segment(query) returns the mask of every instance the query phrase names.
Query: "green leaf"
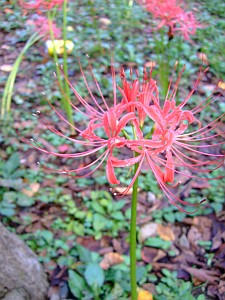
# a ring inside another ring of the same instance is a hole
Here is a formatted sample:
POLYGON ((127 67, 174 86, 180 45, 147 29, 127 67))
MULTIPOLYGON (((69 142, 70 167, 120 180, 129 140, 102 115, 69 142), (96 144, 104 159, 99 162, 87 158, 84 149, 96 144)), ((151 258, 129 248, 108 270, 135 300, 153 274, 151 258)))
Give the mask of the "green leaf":
POLYGON ((13 173, 13 171, 14 171, 19 167, 20 163, 20 158, 18 153, 13 153, 6 163, 5 164, 3 168, 3 170, 5 173, 6 174, 2 173, 6 176, 3 177, 8 177, 8 175, 13 173))
POLYGON ((81 261, 85 263, 89 263, 90 262, 92 257, 91 256, 91 252, 89 250, 82 246, 78 244, 76 247, 78 253, 81 261))
POLYGON ((53 240, 53 233, 51 231, 47 230, 41 230, 40 233, 41 237, 45 239, 45 240, 49 245, 53 240))
POLYGON ((28 207, 33 205, 34 203, 35 202, 33 198, 27 196, 27 195, 20 193, 17 196, 17 204, 22 207, 28 207))
POLYGON ((103 216, 99 214, 94 214, 93 223, 94 230, 99 231, 100 231, 106 227, 107 227, 107 224, 108 220, 103 216))
POLYGON ((168 213, 164 214, 164 217, 166 221, 173 223, 175 222, 175 214, 171 212, 172 213, 168 213))
POLYGON ((91 263, 87 265, 84 275, 86 280, 90 287, 91 286, 96 287, 96 286, 100 287, 103 285, 104 281, 104 273, 99 264, 95 263, 91 263))
POLYGON ((198 296, 197 299, 198 300, 205 300, 205 296, 202 294, 198 296))
POLYGON ((76 272, 72 270, 69 270, 69 279, 68 281, 69 287, 73 295, 79 299, 82 299, 83 293, 83 289, 84 291, 86 287, 84 279, 76 272))
POLYGON ((160 248, 164 250, 168 250, 170 248, 171 244, 171 242, 169 241, 162 240, 161 238, 157 237, 151 237, 147 239, 144 244, 147 246, 158 248, 160 248))
POLYGON ((123 208, 126 203, 126 201, 124 200, 119 200, 121 201, 114 202, 113 205, 113 209, 115 210, 119 210, 123 208))
POLYGON ((22 179, 0 179, 0 186, 1 186, 14 189, 16 190, 20 190, 23 185, 22 179))
POLYGON ((122 299, 123 291, 123 290, 119 284, 117 283, 116 282, 111 292, 106 298, 106 300, 115 300, 122 299))
POLYGON ((15 201, 17 197, 17 193, 15 192, 5 192, 3 196, 3 201, 6 202, 11 203, 15 202, 15 201))
POLYGON ((5 217, 10 217, 14 215, 15 214, 15 210, 14 207, 16 207, 12 204, 7 204, 7 206, 3 204, 5 203, 0 203, 0 215, 7 216, 5 217))
POLYGON ((101 214, 104 214, 105 213, 104 209, 97 201, 93 201, 92 203, 92 207, 94 210, 95 211, 101 214))
POLYGON ((112 217, 117 220, 121 221, 124 220, 124 214, 123 216, 122 212, 118 211, 114 212, 113 211, 112 217))
POLYGON ((83 236, 84 234, 84 226, 83 224, 76 221, 74 221, 73 224, 72 228, 73 232, 74 232, 78 235, 83 236))

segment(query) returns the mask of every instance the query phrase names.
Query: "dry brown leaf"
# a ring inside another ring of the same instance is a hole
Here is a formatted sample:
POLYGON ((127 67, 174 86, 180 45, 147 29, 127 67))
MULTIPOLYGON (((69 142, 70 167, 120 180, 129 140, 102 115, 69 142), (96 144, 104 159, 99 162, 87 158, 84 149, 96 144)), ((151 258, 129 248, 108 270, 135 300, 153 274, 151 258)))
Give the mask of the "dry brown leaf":
MULTIPOLYGON (((116 186, 114 190, 113 188, 113 194, 115 195, 119 194, 119 195, 123 193, 126 189, 126 187, 122 187, 118 186, 117 188, 116 186)), ((129 188, 131 189, 125 194, 127 195, 131 195, 133 190, 133 188, 129 188)))
POLYGON ((218 273, 216 271, 212 271, 204 269, 198 269, 191 267, 183 266, 181 267, 194 277, 199 281, 204 282, 215 283, 219 281, 218 273))
POLYGON ((143 225, 140 230, 140 241, 142 242, 148 238, 154 236, 158 235, 157 234, 158 228, 158 224, 156 223, 148 223, 144 225, 143 225))
POLYGON ((38 191, 40 187, 40 184, 38 183, 31 183, 27 189, 22 189, 22 192, 26 195, 30 197, 34 196, 34 193, 35 195, 38 191))
POLYGON ((164 226, 160 224, 158 224, 157 228, 157 232, 160 238, 166 241, 173 241, 175 240, 175 236, 171 228, 171 227, 168 226, 164 226))
POLYGON ((147 263, 151 263, 156 262, 161 259, 165 257, 166 257, 166 253, 162 250, 161 249, 157 249, 149 247, 143 247, 143 249, 141 251, 141 256, 143 261, 147 263))
POLYGON ((219 81, 218 86, 220 88, 224 90, 225 90, 225 82, 221 81, 219 81))
POLYGON ((122 263, 124 261, 123 257, 119 254, 114 252, 110 252, 110 253, 105 254, 103 259, 100 263, 100 267, 105 270, 109 269, 111 266, 122 263))
POLYGON ((143 289, 139 289, 138 294, 138 300, 153 300, 153 295, 148 291, 143 289))
POLYGON ((107 18, 103 17, 102 16, 99 20, 99 21, 102 25, 107 26, 111 24, 111 20, 107 18))

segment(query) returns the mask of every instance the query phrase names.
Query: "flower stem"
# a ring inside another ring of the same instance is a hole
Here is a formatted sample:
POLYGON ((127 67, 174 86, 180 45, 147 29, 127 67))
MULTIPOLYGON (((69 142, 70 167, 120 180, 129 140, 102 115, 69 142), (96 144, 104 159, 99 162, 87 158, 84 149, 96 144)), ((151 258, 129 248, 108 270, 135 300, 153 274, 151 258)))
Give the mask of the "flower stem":
MULTIPOLYGON (((136 216, 137 206, 138 186, 138 176, 134 182, 132 194, 131 213, 130 234, 130 272, 131 292, 131 300, 137 300, 137 293, 136 272, 136 216)), ((136 173, 139 164, 137 162, 134 167, 134 173, 136 173)), ((136 153, 135 156, 137 155, 136 153)))
MULTIPOLYGON (((55 38, 54 33, 52 27, 53 16, 51 15, 49 11, 48 10, 47 14, 49 25, 50 31, 50 35, 53 47, 53 57, 56 69, 56 74, 61 95, 61 103, 62 107, 66 113, 68 121, 70 122, 71 126, 71 132, 74 133, 73 124, 74 123, 73 121, 72 110, 69 97, 68 98, 69 92, 70 91, 65 91, 65 86, 64 86, 61 74, 59 65, 59 61, 56 49, 55 42, 55 38)), ((65 70, 65 64, 63 65, 65 77, 67 74, 67 67, 65 70), (66 69, 66 74, 65 72, 66 69)), ((64 58, 64 63, 65 63, 65 59, 64 58)))
POLYGON ((3 94, 1 105, 0 119, 4 119, 10 111, 11 107, 11 102, 13 91, 14 85, 19 68, 24 56, 30 47, 38 41, 41 37, 36 33, 34 33, 28 40, 25 45, 21 52, 18 56, 16 60, 13 65, 12 71, 10 73, 6 82, 3 94))
MULTIPOLYGON (((66 42, 67 38, 67 0, 64 0, 63 9, 63 37, 64 43, 63 60, 63 70, 66 78, 68 78, 68 73, 67 56, 66 42)), ((68 98, 69 100, 70 98, 70 93, 69 86, 66 80, 65 81, 65 91, 68 98)))

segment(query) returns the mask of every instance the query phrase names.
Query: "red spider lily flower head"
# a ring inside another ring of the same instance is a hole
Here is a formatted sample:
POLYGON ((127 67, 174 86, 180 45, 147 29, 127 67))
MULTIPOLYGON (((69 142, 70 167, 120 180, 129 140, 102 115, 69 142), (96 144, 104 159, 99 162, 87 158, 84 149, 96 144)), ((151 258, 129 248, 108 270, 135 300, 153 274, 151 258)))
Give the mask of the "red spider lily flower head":
MULTIPOLYGON (((147 115, 153 118, 155 123, 153 133, 151 139, 141 138, 137 143, 133 142, 132 146, 132 150, 139 154, 136 158, 136 161, 139 157, 139 166, 133 179, 130 184, 124 192, 128 191, 141 171, 141 167, 146 159, 149 167, 154 174, 159 185, 166 195, 171 203, 177 206, 177 202, 184 205, 191 205, 177 197, 171 192, 169 183, 177 184, 175 180, 175 175, 178 174, 191 178, 200 178, 197 174, 200 173, 207 174, 220 167, 224 164, 225 155, 218 151, 220 146, 225 144, 224 138, 225 136, 225 131, 217 131, 219 123, 225 114, 223 114, 215 120, 204 125, 198 120, 197 115, 211 102, 204 101, 192 109, 185 109, 186 104, 190 100, 198 85, 200 80, 200 73, 191 92, 184 98, 180 104, 176 105, 175 99, 180 79, 180 75, 171 93, 169 88, 166 98, 163 103, 159 106, 160 100, 155 100, 153 105, 150 105, 150 108, 155 108, 154 113, 159 116, 157 120, 154 115, 147 115), (193 175, 188 175, 184 170, 189 169, 193 175), (193 128, 197 125, 197 129, 193 128)), ((124 162, 115 161, 113 166, 118 167, 124 167, 124 162)), ((201 178, 203 180, 210 180, 207 178, 201 178)))
MULTIPOLYGON (((178 207, 182 205, 192 205, 173 194, 170 188, 177 184, 175 174, 181 174, 190 178, 197 178, 200 172, 206 174, 221 166, 224 162, 224 155, 218 150, 219 146, 224 144, 224 132, 215 131, 224 114, 213 121, 205 125, 198 120, 199 113, 211 103, 207 99, 192 109, 188 108, 187 103, 195 91, 200 81, 200 74, 193 88, 189 94, 176 105, 176 95, 181 75, 180 74, 172 90, 172 82, 170 83, 167 95, 163 102, 159 99, 157 84, 151 77, 151 71, 148 77, 144 71, 144 79, 140 80, 137 73, 137 79, 128 81, 122 69, 122 87, 117 86, 122 95, 118 96, 114 69, 112 66, 113 90, 113 97, 111 105, 107 102, 96 79, 90 70, 99 96, 98 98, 92 91, 81 67, 81 73, 89 95, 89 99, 82 97, 66 78, 79 103, 75 105, 71 103, 72 107, 86 118, 88 125, 73 126, 78 134, 78 138, 71 138, 56 128, 50 126, 49 130, 83 147, 83 151, 72 153, 58 153, 54 151, 49 151, 35 144, 35 148, 45 153, 64 158, 76 158, 82 160, 89 156, 93 159, 89 163, 70 170, 65 168, 57 173, 67 173, 71 176, 79 177, 90 176, 106 161, 106 174, 110 184, 120 184, 115 172, 115 168, 126 168, 138 164, 136 171, 129 185, 124 190, 122 194, 126 194, 132 186, 139 175, 143 166, 147 165, 154 175, 159 185, 171 203, 178 207), (145 125, 153 124, 151 132, 146 132, 145 125), (184 173, 187 168, 192 171, 191 175, 184 173), (126 157, 121 156, 121 153, 126 153, 126 157)), ((50 104, 60 119, 72 126, 56 108, 50 104)))
POLYGON ((115 177, 114 168, 112 162, 114 158, 113 154, 114 150, 129 146, 129 141, 123 136, 122 132, 129 123, 131 123, 140 135, 140 131, 138 127, 138 120, 136 116, 133 112, 127 111, 122 102, 117 103, 116 82, 114 69, 112 66, 113 90, 113 105, 109 106, 101 91, 99 84, 92 73, 92 74, 100 99, 97 99, 92 92, 88 84, 88 83, 85 75, 81 67, 81 73, 90 97, 89 101, 82 97, 69 81, 68 82, 80 104, 78 105, 71 104, 75 111, 81 113, 84 117, 88 119, 87 126, 81 129, 69 123, 60 112, 59 112, 50 104, 60 119, 64 120, 68 124, 73 127, 80 136, 76 139, 71 139, 55 128, 49 126, 49 130, 67 139, 71 140, 75 143, 79 144, 88 149, 78 153, 70 154, 63 154, 54 152, 50 152, 40 147, 36 146, 35 147, 45 153, 61 157, 81 158, 85 158, 86 156, 97 155, 97 159, 82 167, 72 170, 63 169, 63 171, 59 171, 59 173, 67 173, 69 174, 76 173, 75 177, 89 176, 102 165, 102 164, 106 159, 106 172, 108 180, 112 184, 119 184, 119 180, 115 177), (97 132, 101 130, 101 134, 97 132))
POLYGON ((164 26, 166 26, 169 28, 168 35, 170 39, 175 35, 173 34, 179 33, 183 36, 185 40, 190 40, 190 35, 195 35, 196 29, 202 27, 196 20, 194 14, 191 12, 185 12, 181 6, 183 2, 175 0, 139 0, 138 2, 145 7, 146 10, 152 14, 155 19, 159 20, 158 29, 164 26))
POLYGON ((55 7, 60 7, 63 3, 64 0, 38 0, 28 1, 28 2, 23 0, 19 0, 19 4, 22 5, 20 6, 27 10, 34 10, 40 14, 43 10, 50 10, 55 7))
POLYGON ((45 40, 49 39, 50 37, 50 32, 51 30, 55 39, 56 39, 60 38, 61 34, 61 31, 53 21, 47 20, 49 19, 43 16, 39 16, 34 19, 28 21, 28 24, 32 26, 34 26, 34 30, 45 40))

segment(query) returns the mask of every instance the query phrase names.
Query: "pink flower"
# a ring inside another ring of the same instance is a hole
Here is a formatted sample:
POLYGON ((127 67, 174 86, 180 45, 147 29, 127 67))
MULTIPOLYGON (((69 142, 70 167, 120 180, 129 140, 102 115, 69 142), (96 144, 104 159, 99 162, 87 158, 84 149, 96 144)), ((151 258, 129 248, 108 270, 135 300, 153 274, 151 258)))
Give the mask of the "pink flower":
POLYGON ((55 7, 60 7, 63 3, 64 0, 33 0, 29 1, 19 0, 20 5, 24 8, 30 10, 35 10, 39 13, 41 13, 41 10, 50 10, 55 7))
POLYGON ((175 33, 179 33, 183 35, 184 39, 190 40, 190 35, 195 35, 196 29, 202 27, 196 20, 194 14, 191 12, 185 12, 181 6, 184 2, 179 1, 179 5, 177 0, 139 0, 139 3, 143 5, 146 10, 152 14, 154 18, 159 20, 158 29, 166 25, 169 29, 168 34, 169 38, 172 38, 175 33))
POLYGON ((52 30, 55 39, 56 39, 60 38, 61 34, 61 31, 54 22, 51 21, 47 18, 43 16, 39 16, 32 20, 30 20, 28 21, 29 25, 34 26, 34 30, 45 40, 50 38, 50 30, 52 30))
MULTIPOLYGON (((112 66, 113 90, 113 105, 109 106, 103 95, 98 82, 92 74, 99 95, 98 99, 92 92, 82 69, 81 72, 87 89, 89 93, 89 99, 82 97, 77 90, 69 83, 79 103, 75 105, 71 103, 75 111, 81 113, 87 119, 88 125, 82 128, 74 127, 79 136, 75 139, 67 136, 59 130, 51 126, 49 129, 56 134, 84 147, 84 151, 72 153, 59 153, 46 150, 39 146, 34 146, 39 150, 48 154, 64 158, 74 158, 81 159, 95 156, 94 160, 85 165, 71 170, 64 169, 57 172, 71 174, 75 173, 75 177, 89 176, 94 172, 106 161, 106 174, 110 184, 120 184, 115 172, 115 168, 129 168, 138 163, 137 170, 129 184, 122 194, 126 194, 133 185, 139 175, 144 164, 152 171, 159 185, 171 203, 176 206, 183 205, 193 205, 172 194, 171 187, 177 186, 176 173, 193 179, 198 178, 197 173, 207 174, 224 164, 224 154, 218 152, 218 147, 224 143, 224 133, 215 132, 218 124, 224 114, 206 125, 202 125, 198 118, 198 114, 209 105, 208 99, 192 109, 184 109, 200 82, 200 75, 190 93, 182 100, 180 104, 176 104, 176 95, 181 74, 178 78, 173 89, 171 89, 171 82, 166 98, 161 103, 156 82, 144 70, 144 77, 142 81, 137 78, 129 83, 122 69, 122 87, 118 87, 122 96, 118 97, 114 68, 112 66), (145 124, 153 124, 152 131, 145 132, 145 124), (185 174, 185 169, 191 169, 191 175, 185 174), (127 153, 126 157, 120 156, 123 152, 127 153)), ((54 107, 50 104, 60 119, 72 126, 54 107)))

